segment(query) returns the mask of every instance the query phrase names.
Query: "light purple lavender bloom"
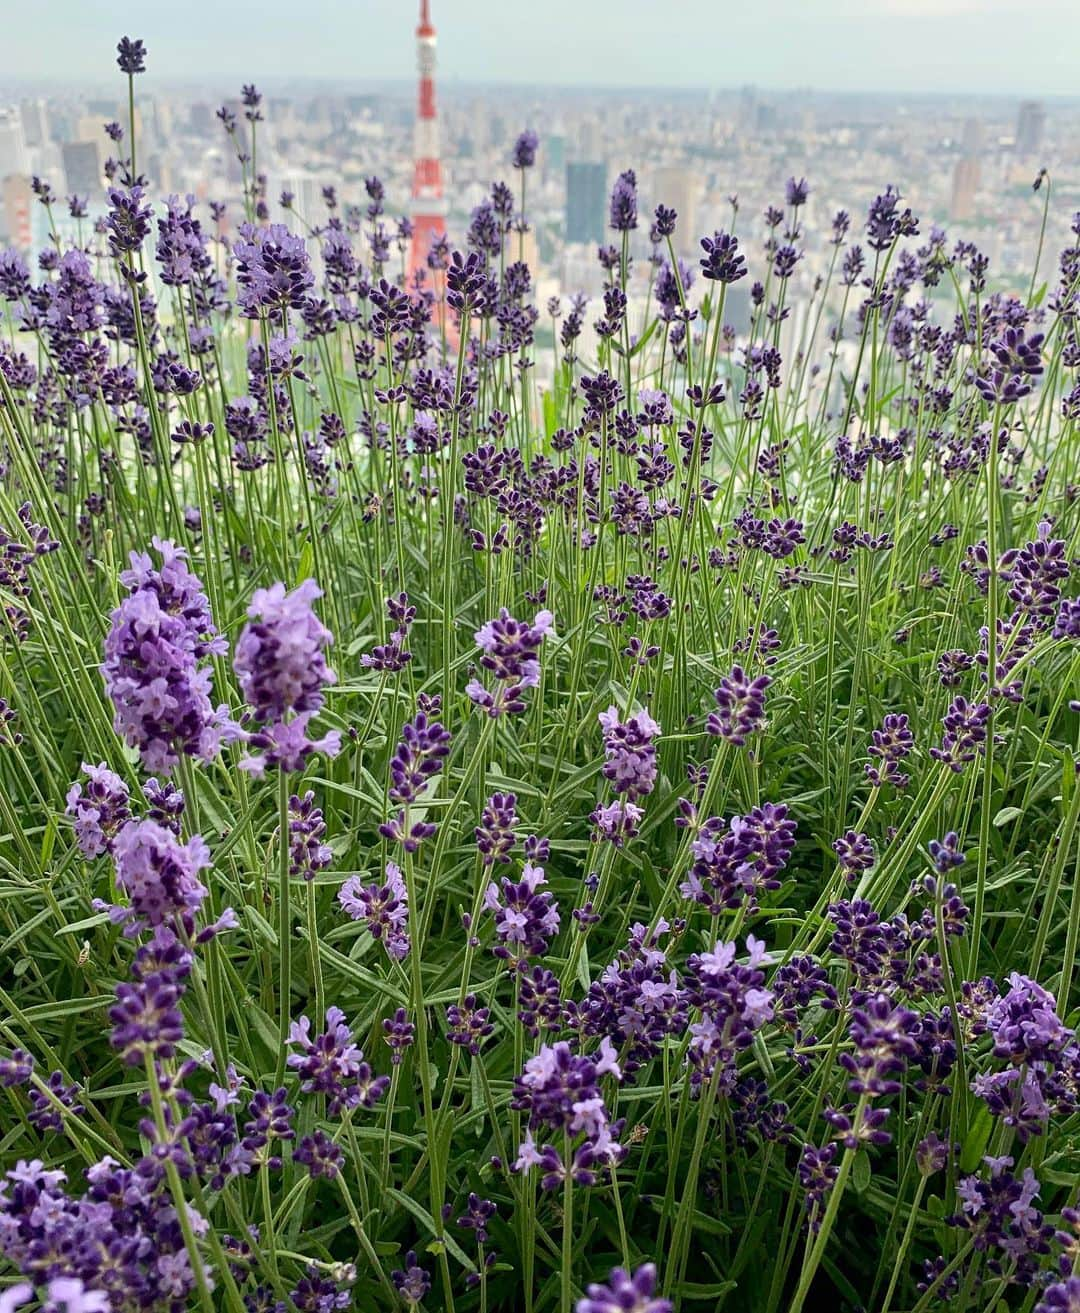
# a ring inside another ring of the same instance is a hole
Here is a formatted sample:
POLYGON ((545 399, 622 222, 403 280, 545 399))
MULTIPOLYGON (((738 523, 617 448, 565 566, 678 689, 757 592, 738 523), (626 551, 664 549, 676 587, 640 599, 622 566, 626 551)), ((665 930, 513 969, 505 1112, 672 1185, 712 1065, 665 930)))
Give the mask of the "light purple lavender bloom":
POLYGON ((602 773, 612 784, 614 792, 627 795, 628 800, 643 797, 652 791, 657 775, 655 738, 661 733, 660 725, 644 710, 638 711, 620 723, 616 707, 610 706, 606 711, 600 713, 598 718, 604 733, 604 746, 606 758, 602 773))
POLYGON ((477 678, 469 682, 466 691, 472 701, 494 717, 506 714, 518 714, 526 709, 522 695, 525 689, 539 685, 540 666, 536 654, 543 640, 552 629, 554 618, 550 611, 540 610, 531 624, 514 619, 504 607, 495 619, 490 620, 475 633, 476 644, 481 650, 480 665, 492 674, 498 683, 495 693, 491 693, 477 678))
POLYGON ((74 828, 79 848, 86 858, 91 859, 112 850, 117 831, 131 818, 129 790, 125 782, 102 762, 96 767, 83 762, 82 771, 87 778, 85 785, 77 781, 71 785, 66 797, 66 813, 74 817, 74 828))
POLYGON ((153 540, 163 559, 160 571, 154 568, 148 556, 131 553, 132 568, 121 575, 121 581, 133 591, 112 614, 102 669, 106 690, 114 706, 114 727, 129 745, 137 748, 146 768, 168 774, 178 762, 181 753, 208 761, 216 755, 230 723, 225 706, 214 709, 210 703, 211 673, 199 660, 224 650, 224 640, 216 633, 201 585, 187 568, 183 552, 168 541, 153 540))
POLYGON ((334 640, 316 616, 311 604, 322 594, 314 580, 308 579, 289 593, 282 582, 256 591, 248 611, 249 621, 237 641, 233 663, 244 697, 254 709, 255 718, 266 727, 246 738, 265 755, 252 755, 240 763, 242 768, 259 775, 269 766, 288 771, 300 769, 311 752, 322 751, 333 757, 340 749, 340 734, 333 730, 314 742, 306 736, 310 718, 323 707, 325 687, 336 682, 336 674, 326 665, 324 648, 334 640))
POLYGON ((351 876, 338 892, 338 900, 344 910, 352 919, 365 922, 372 937, 382 942, 387 953, 392 958, 399 961, 408 956, 410 945, 408 930, 409 907, 407 887, 399 867, 393 862, 387 862, 385 883, 364 884, 359 876, 351 876))
POLYGON ((671 1313, 673 1306, 669 1300, 656 1296, 657 1274, 655 1264, 648 1263, 637 1268, 632 1274, 619 1267, 611 1272, 606 1285, 594 1283, 587 1286, 587 1295, 576 1303, 576 1313, 671 1313))

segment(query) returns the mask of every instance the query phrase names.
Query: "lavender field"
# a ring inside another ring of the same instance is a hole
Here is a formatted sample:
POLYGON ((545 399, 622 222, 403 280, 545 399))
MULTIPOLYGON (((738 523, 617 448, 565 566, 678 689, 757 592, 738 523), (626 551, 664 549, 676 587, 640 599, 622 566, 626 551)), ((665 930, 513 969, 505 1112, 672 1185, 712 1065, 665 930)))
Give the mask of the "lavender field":
MULTIPOLYGON (((824 232, 803 223, 812 181, 793 178, 768 212, 712 214, 692 265, 676 257, 677 212, 643 203, 630 158, 610 197, 602 297, 538 304, 525 254, 537 136, 526 127, 467 231, 434 242, 419 277, 406 274, 410 230, 370 176, 366 208, 340 204, 327 178, 330 222, 316 230, 258 171, 261 94, 251 85, 218 127, 243 176, 241 203, 156 195, 141 177, 134 83, 154 74, 141 42, 123 38, 116 77, 132 115, 110 125, 108 218, 78 222, 79 240, 0 260, 0 1311, 271 1313, 413 1309, 591 1313, 1080 1310, 1080 774, 1080 213, 1065 251, 1043 249, 1054 179, 1040 171, 1029 284, 1005 287, 981 251, 920 220, 894 185, 851 201, 824 232), (810 248, 830 252, 794 352, 780 349, 798 264, 810 248), (724 319, 734 284, 751 287, 748 337, 724 319), (632 314, 626 288, 647 264, 648 314, 632 314)), ((51 228, 70 203, 34 179, 51 228)))

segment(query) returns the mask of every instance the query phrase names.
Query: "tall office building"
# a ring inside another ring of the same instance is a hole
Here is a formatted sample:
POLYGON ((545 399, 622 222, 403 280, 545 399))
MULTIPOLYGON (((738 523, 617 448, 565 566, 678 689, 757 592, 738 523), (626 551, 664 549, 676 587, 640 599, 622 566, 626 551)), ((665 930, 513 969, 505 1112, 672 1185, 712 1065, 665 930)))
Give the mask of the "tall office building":
POLYGON ((964 124, 962 136, 962 144, 964 155, 970 157, 976 157, 981 154, 983 146, 983 126, 981 120, 974 118, 968 118, 964 124))
POLYGON ((698 239, 696 208, 698 178, 691 169, 674 166, 663 166, 652 170, 652 183, 649 195, 651 209, 660 204, 675 210, 677 215, 676 229, 673 241, 677 255, 684 255, 697 251, 698 239))
POLYGON ((67 193, 95 200, 99 198, 103 182, 102 164, 97 141, 76 141, 65 143, 62 147, 62 157, 67 193))
POLYGON ((1036 154, 1041 147, 1046 115, 1044 106, 1040 102, 1024 101, 1019 108, 1015 140, 1015 150, 1018 157, 1027 158, 1036 154))
POLYGON ((25 142, 28 147, 42 147, 49 141, 49 128, 46 101, 43 99, 23 100, 20 110, 25 142))
POLYGON ((0 180, 9 175, 26 175, 29 171, 28 160, 22 120, 20 113, 15 108, 0 108, 0 180))
POLYGON ((7 242, 21 251, 29 251, 33 243, 33 209, 34 201, 29 177, 18 174, 9 174, 0 181, 0 196, 2 200, 4 224, 7 242))
POLYGON ((566 242, 571 243, 602 243, 605 238, 607 198, 607 169, 605 164, 597 162, 571 162, 566 167, 566 242))
POLYGON ((950 217, 955 221, 969 221, 975 214, 975 198, 980 178, 980 167, 977 158, 965 157, 957 161, 954 171, 950 211, 950 217))

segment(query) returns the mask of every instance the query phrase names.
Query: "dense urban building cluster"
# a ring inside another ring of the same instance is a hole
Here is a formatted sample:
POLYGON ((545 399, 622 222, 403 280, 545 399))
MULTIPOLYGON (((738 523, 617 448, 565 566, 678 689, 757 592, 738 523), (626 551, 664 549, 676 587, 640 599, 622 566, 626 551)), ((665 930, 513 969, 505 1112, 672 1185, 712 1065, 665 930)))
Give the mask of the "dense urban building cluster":
MULTIPOLYGON (((439 103, 443 181, 451 243, 461 244, 473 210, 499 178, 512 182, 511 153, 521 128, 536 126, 540 140, 528 196, 529 229, 521 245, 542 305, 550 296, 600 295, 603 276, 595 251, 608 238, 608 196, 616 175, 633 162, 647 211, 664 202, 679 213, 677 254, 695 259, 699 236, 732 226, 750 242, 768 237, 763 214, 793 172, 814 179, 804 218, 808 227, 825 227, 837 210, 875 195, 882 178, 903 179, 904 201, 955 239, 974 240, 986 254, 1001 286, 1027 290, 1044 202, 1031 183, 1046 168, 1055 192, 1042 249, 1056 251, 1067 238, 1067 217, 1080 203, 1080 179, 1067 163, 1080 127, 1080 103, 811 93, 776 94, 758 90, 645 92, 445 86, 439 103)), ((368 205, 364 179, 377 175, 386 189, 387 222, 413 211, 415 96, 406 82, 379 90, 284 86, 264 96, 257 160, 272 215, 300 233, 319 229, 328 221, 327 187, 341 209, 368 205)), ((115 148, 105 127, 128 112, 115 96, 72 91, 24 98, 0 109, 0 239, 23 250, 38 249, 49 236, 48 223, 30 188, 35 175, 47 180, 59 197, 79 197, 86 217, 71 218, 58 206, 52 219, 66 241, 105 213, 105 186, 115 148)), ((222 126, 220 109, 243 116, 242 100, 222 88, 178 87, 136 99, 137 130, 145 147, 139 164, 158 200, 174 193, 227 204, 218 231, 228 236, 243 217, 241 163, 222 126)), ((800 333, 799 298, 825 273, 832 248, 808 249, 792 281, 793 314, 785 328, 790 347, 800 333)), ((631 314, 643 323, 650 278, 648 227, 634 233, 635 264, 628 291, 631 314)), ((749 289, 735 289, 725 311, 739 333, 749 328, 749 289)), ((587 321, 582 349, 591 355, 596 343, 587 321)), ((546 377, 551 356, 541 351, 536 366, 546 377)), ((549 344, 552 330, 540 324, 536 341, 549 344)))

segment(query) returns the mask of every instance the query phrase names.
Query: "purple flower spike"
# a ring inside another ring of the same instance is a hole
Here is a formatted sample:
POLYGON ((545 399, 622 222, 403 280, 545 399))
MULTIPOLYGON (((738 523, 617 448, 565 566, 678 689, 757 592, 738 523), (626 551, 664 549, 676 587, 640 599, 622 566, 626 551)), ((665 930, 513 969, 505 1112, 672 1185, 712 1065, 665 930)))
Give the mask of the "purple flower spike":
POLYGON ((770 677, 763 674, 751 679, 741 666, 734 666, 729 675, 723 677, 714 694, 719 710, 709 715, 706 724, 706 731, 738 747, 744 746, 749 735, 762 729, 765 723, 765 691, 772 682, 770 677))
POLYGON ((551 611, 539 611, 532 624, 514 619, 505 607, 497 618, 489 621, 476 632, 474 640, 483 653, 478 664, 493 675, 500 686, 493 695, 478 679, 471 680, 466 690, 471 700, 493 717, 505 714, 519 714, 526 708, 522 695, 525 689, 539 685, 540 666, 536 654, 542 642, 552 628, 554 619, 551 611))
POLYGON ((112 614, 102 670, 106 691, 114 706, 114 727, 129 745, 138 748, 146 768, 169 774, 182 753, 209 761, 216 755, 229 724, 225 706, 214 709, 210 703, 211 677, 209 669, 198 664, 204 657, 224 651, 224 640, 216 633, 201 584, 187 568, 183 552, 168 541, 153 540, 163 559, 160 570, 154 568, 148 556, 131 553, 132 568, 119 577, 132 592, 112 614))
POLYGON ((178 922, 189 928, 209 891, 199 879, 199 872, 211 865, 210 851, 198 834, 183 845, 172 831, 151 820, 128 822, 118 834, 113 845, 117 884, 130 898, 130 908, 112 909, 115 920, 131 922, 132 932, 147 924, 155 927, 178 922))
POLYGON ((117 46, 118 57, 117 62, 121 71, 130 76, 145 72, 145 64, 146 50, 145 43, 140 39, 134 39, 124 36, 120 40, 117 46))
POLYGON ((382 942, 389 956, 396 960, 403 960, 408 954, 410 946, 408 931, 408 893, 400 868, 394 862, 386 862, 386 881, 382 884, 373 883, 365 885, 358 876, 351 877, 339 890, 338 899, 343 909, 352 919, 365 922, 371 935, 382 942))
POLYGON ((615 231, 628 232, 638 227, 637 192, 637 182, 635 173, 630 169, 619 174, 611 194, 610 205, 610 225, 615 231))
POLYGON ((517 138, 513 152, 513 166, 518 169, 524 169, 532 167, 535 163, 537 150, 539 143, 539 138, 535 131, 526 128, 517 138))
POLYGON ((646 796, 653 790, 657 773, 655 739, 661 732, 659 725, 644 709, 629 717, 625 723, 619 721, 617 709, 612 706, 598 716, 604 735, 604 745, 606 760, 602 770, 603 776, 611 782, 614 792, 626 795, 629 800, 646 796))
POLYGON ((631 1274, 619 1267, 612 1271, 606 1285, 592 1283, 587 1288, 587 1295, 576 1303, 576 1313, 671 1313, 673 1306, 669 1300, 655 1295, 657 1280, 656 1266, 650 1263, 639 1267, 631 1274))
POLYGON ((423 711, 403 727, 402 736, 390 761, 390 772, 393 781, 389 790, 389 799, 395 803, 408 805, 419 798, 428 782, 442 770, 443 763, 449 752, 451 735, 439 721, 430 721, 423 711))
POLYGON ((345 1021, 345 1014, 336 1006, 326 1011, 326 1030, 312 1039, 310 1019, 304 1015, 291 1026, 287 1043, 296 1050, 288 1056, 287 1065, 298 1072, 303 1092, 324 1094, 327 1098, 327 1111, 335 1117, 345 1109, 374 1106, 389 1086, 389 1078, 375 1077, 361 1050, 353 1041, 353 1033, 345 1021))
POLYGON ((988 723, 991 709, 986 702, 972 704, 962 696, 957 696, 951 704, 942 722, 945 731, 941 745, 930 749, 931 757, 949 766, 954 772, 961 773, 966 764, 974 760, 977 750, 981 750, 986 740, 988 723))
POLYGON ((296 771, 313 751, 323 751, 333 757, 340 749, 340 734, 333 730, 317 741, 307 739, 307 722, 323 706, 325 687, 336 682, 336 674, 326 666, 324 650, 333 637, 316 617, 311 604, 322 594, 314 580, 308 579, 290 593, 281 582, 255 593, 248 614, 250 618, 235 646, 234 666, 243 694, 266 729, 248 736, 248 741, 266 754, 247 758, 240 766, 259 775, 267 766, 296 771))
POLYGON ((82 770, 87 779, 85 784, 78 782, 73 783, 67 794, 67 814, 73 816, 76 837, 81 853, 90 860, 106 852, 112 852, 116 834, 131 817, 129 789, 123 780, 102 763, 96 767, 83 763, 82 770))

